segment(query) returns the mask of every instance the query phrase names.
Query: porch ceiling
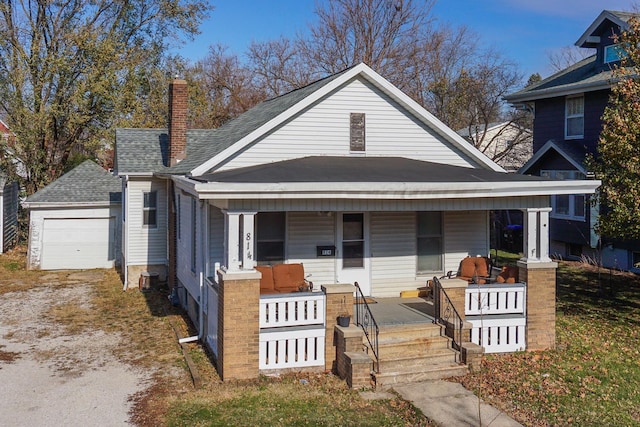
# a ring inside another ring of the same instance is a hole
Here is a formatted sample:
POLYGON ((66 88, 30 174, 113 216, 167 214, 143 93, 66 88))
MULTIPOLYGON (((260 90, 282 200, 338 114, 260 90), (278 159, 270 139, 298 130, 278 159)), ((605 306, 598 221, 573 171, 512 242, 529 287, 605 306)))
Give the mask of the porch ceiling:
POLYGON ((231 199, 240 198, 347 198, 410 199, 541 196, 556 194, 570 194, 593 193, 599 184, 596 180, 553 181, 546 178, 456 166, 396 157, 324 157, 308 157, 217 172, 189 179, 195 191, 203 198, 210 198, 206 195, 231 199))

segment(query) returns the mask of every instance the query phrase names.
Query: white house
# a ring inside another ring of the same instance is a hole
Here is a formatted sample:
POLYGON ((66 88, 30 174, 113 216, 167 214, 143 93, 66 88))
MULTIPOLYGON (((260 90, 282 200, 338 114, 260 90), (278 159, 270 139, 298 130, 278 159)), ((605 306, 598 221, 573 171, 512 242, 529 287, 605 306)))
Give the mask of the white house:
POLYGON ((550 194, 593 193, 598 181, 557 181, 508 173, 363 63, 287 94, 262 103, 216 130, 188 130, 186 124, 186 81, 175 80, 170 87, 170 121, 168 129, 117 129, 115 172, 122 180, 122 266, 126 287, 136 284, 142 271, 156 272, 176 291, 198 330, 198 337, 207 343, 228 378, 234 369, 226 365, 233 359, 245 359, 246 347, 234 354, 230 349, 242 339, 257 340, 258 298, 256 264, 301 263, 316 286, 358 282, 366 295, 375 297, 398 296, 401 291, 424 286, 427 279, 457 268, 462 257, 489 253, 489 211, 520 208, 525 214, 525 256, 520 264, 524 271, 555 268, 548 255, 548 222, 550 194), (226 317, 233 303, 239 316, 226 317), (237 319, 248 314, 251 319, 239 325, 237 319))

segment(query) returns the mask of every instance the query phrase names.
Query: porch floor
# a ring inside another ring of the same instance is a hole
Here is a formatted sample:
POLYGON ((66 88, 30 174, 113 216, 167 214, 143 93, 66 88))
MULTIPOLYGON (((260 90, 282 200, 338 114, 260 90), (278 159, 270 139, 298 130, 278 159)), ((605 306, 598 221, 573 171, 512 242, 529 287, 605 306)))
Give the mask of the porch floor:
MULTIPOLYGON (((379 326, 390 325, 396 325, 420 323, 432 323, 434 319, 433 315, 434 311, 433 302, 424 298, 398 298, 379 298, 372 298, 377 302, 369 305, 373 317, 379 326)), ((357 305, 354 305, 354 315, 358 309, 357 305)))

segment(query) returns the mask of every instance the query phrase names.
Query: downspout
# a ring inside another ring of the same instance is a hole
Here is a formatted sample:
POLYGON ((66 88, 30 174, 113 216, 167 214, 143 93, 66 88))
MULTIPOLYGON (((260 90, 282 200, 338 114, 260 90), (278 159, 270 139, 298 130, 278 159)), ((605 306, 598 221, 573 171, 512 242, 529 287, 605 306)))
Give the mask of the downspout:
POLYGON ((123 267, 124 272, 123 273, 124 278, 123 291, 126 291, 128 288, 128 260, 129 262, 128 253, 129 246, 128 229, 128 221, 129 219, 127 214, 128 204, 128 186, 129 176, 125 174, 124 181, 124 186, 122 206, 122 225, 124 228, 124 243, 123 248, 125 261, 123 267))

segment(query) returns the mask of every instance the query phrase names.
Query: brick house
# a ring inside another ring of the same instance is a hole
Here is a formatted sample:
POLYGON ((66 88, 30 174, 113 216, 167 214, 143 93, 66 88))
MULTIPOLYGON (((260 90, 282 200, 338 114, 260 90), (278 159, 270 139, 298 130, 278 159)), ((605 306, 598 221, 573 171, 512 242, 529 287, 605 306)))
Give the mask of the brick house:
MULTIPOLYGON (((637 15, 632 13, 604 10, 574 44, 580 48, 596 50, 594 54, 539 82, 505 97, 508 102, 526 107, 534 111, 533 140, 534 156, 521 168, 520 173, 566 180, 587 178, 589 173, 584 164, 585 156, 595 153, 602 126, 601 117, 608 102, 612 77, 612 68, 620 63, 619 51, 614 43, 612 36, 626 29, 630 18, 637 15)), ((602 241, 594 230, 599 210, 589 204, 589 195, 581 194, 551 196, 553 210, 550 214, 550 253, 565 258, 578 258, 584 255, 601 262, 605 266, 640 272, 635 266, 640 264, 640 246, 639 242, 602 241)))

